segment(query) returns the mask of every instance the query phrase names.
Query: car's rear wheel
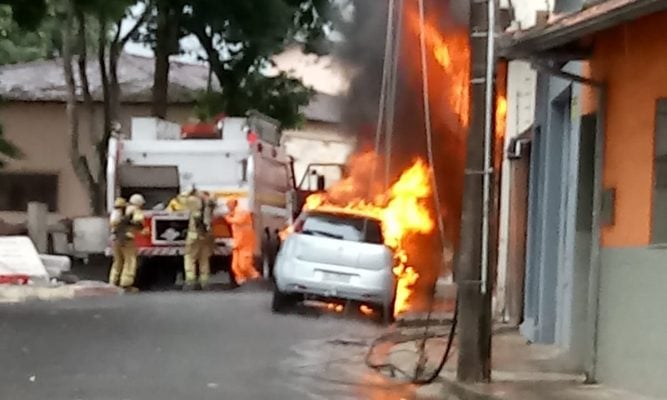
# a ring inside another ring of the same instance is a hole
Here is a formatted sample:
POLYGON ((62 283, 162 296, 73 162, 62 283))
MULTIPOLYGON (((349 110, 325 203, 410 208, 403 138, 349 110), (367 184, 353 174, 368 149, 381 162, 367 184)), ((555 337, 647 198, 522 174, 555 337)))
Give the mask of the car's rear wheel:
POLYGON ((277 313, 283 313, 287 311, 291 308, 295 306, 300 300, 301 296, 293 294, 289 294, 280 292, 277 287, 273 290, 272 307, 272 312, 277 313))
POLYGON ((391 324, 395 322, 395 303, 393 300, 388 303, 384 304, 379 307, 381 312, 380 315, 382 323, 387 325, 391 324))
POLYGON ((272 267, 269 255, 263 252, 262 257, 262 274, 265 280, 267 280, 267 281, 271 279, 273 275, 272 267))

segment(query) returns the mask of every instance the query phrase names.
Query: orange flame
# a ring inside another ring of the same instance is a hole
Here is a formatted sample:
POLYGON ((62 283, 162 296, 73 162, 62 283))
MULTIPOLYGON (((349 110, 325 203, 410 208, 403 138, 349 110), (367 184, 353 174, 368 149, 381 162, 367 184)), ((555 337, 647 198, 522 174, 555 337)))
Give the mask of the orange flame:
POLYGON ((327 303, 326 306, 327 309, 335 312, 340 313, 344 311, 344 307, 342 304, 332 303, 327 303))
POLYGON ((404 247, 404 241, 409 235, 430 233, 434 227, 434 221, 426 204, 431 194, 430 171, 426 163, 419 159, 408 169, 399 178, 386 192, 374 195, 368 192, 369 180, 360 180, 361 176, 365 177, 372 169, 378 158, 373 152, 360 154, 353 158, 350 164, 350 176, 336 184, 327 192, 310 195, 306 200, 304 210, 321 209, 343 210, 376 218, 382 221, 385 244, 394 250, 395 264, 393 271, 398 278, 395 307, 395 313, 399 314, 408 310, 413 288, 420 275, 409 264, 409 255, 404 247), (372 202, 366 199, 373 197, 372 202))
POLYGON ((373 314, 373 309, 370 307, 366 305, 362 305, 359 307, 359 311, 363 314, 367 316, 369 316, 373 314))
POLYGON ((496 100, 495 121, 495 133, 496 139, 501 139, 505 136, 505 131, 507 111, 507 98, 503 95, 498 95, 496 100))
MULTIPOLYGON (((469 122, 470 112, 470 86, 469 88, 471 54, 468 42, 467 32, 463 29, 441 34, 431 21, 424 21, 424 37, 427 48, 432 54, 444 74, 442 82, 448 105, 456 114, 462 127, 466 128, 469 122)), ((411 8, 407 14, 409 25, 414 34, 418 36, 421 30, 421 20, 415 9, 411 8)))

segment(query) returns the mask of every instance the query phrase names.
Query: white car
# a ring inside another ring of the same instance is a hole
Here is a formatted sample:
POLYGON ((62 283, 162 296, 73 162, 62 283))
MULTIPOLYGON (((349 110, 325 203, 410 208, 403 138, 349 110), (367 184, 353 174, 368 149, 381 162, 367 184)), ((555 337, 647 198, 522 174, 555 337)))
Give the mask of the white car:
POLYGON ((281 312, 295 303, 308 298, 327 300, 351 300, 377 307, 386 321, 393 319, 395 297, 396 279, 392 269, 394 265, 394 253, 383 241, 381 221, 367 216, 336 209, 328 210, 305 211, 294 224, 294 232, 287 237, 277 256, 274 272, 275 286, 272 307, 273 312, 281 312))

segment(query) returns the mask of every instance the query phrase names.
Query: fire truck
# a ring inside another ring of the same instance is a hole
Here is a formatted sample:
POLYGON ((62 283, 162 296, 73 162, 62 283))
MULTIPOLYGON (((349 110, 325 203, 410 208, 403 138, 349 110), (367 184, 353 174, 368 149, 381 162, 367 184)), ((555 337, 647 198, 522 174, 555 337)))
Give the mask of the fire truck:
MULTIPOLYGON (((165 209, 169 201, 188 188, 209 192, 221 206, 231 195, 239 199, 239 206, 251 210, 258 238, 255 253, 257 267, 265 277, 269 278, 279 243, 278 232, 293 220, 298 208, 292 159, 280 147, 280 129, 277 121, 256 112, 250 112, 244 117, 218 117, 213 123, 180 125, 153 118, 133 118, 130 137, 116 136, 109 141, 107 173, 107 206, 110 211, 117 196, 128 198, 134 193, 141 193, 146 200, 144 225, 146 234, 137 235, 135 240, 142 267, 150 266, 159 271, 164 266, 177 264, 176 270, 181 270, 189 217, 188 212, 172 212, 165 209)), ((213 218, 211 229, 215 237, 216 247, 212 266, 213 270, 229 268, 228 257, 231 252, 231 230, 221 215, 213 218)))

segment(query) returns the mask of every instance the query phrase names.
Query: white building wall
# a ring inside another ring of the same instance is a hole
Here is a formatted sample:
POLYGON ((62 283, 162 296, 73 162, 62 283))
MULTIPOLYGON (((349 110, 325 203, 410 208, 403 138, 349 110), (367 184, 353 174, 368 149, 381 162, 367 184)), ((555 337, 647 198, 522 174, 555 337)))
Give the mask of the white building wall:
POLYGON ((500 8, 510 8, 510 3, 514 7, 515 21, 518 29, 527 29, 535 25, 537 21, 536 16, 536 12, 541 11, 552 10, 555 2, 555 0, 500 0, 500 8))
MULTIPOLYGON (((506 135, 504 148, 506 149, 509 141, 522 133, 533 124, 535 108, 535 95, 537 75, 528 62, 522 61, 511 61, 508 66, 507 89, 507 99, 508 103, 506 135)), ((505 297, 508 248, 510 194, 511 182, 509 162, 503 157, 501 172, 501 184, 499 222, 497 283, 494 301, 494 314, 505 318, 505 297)), ((514 10, 515 20, 514 28, 527 29, 536 24, 536 13, 553 6, 554 1, 544 0, 511 0, 514 10)), ((508 8, 510 0, 501 0, 501 7, 508 8)))
MULTIPOLYGON (((283 132, 282 143, 288 155, 292 156, 294 160, 294 167, 297 183, 301 180, 309 165, 313 163, 332 163, 345 164, 356 147, 356 140, 352 136, 341 133, 336 125, 323 123, 318 124, 310 123, 299 131, 289 130, 283 132)), ((325 177, 326 188, 331 186, 342 178, 340 169, 333 167, 317 167, 316 171, 325 177)), ((317 182, 313 180, 312 184, 314 189, 317 182)))

